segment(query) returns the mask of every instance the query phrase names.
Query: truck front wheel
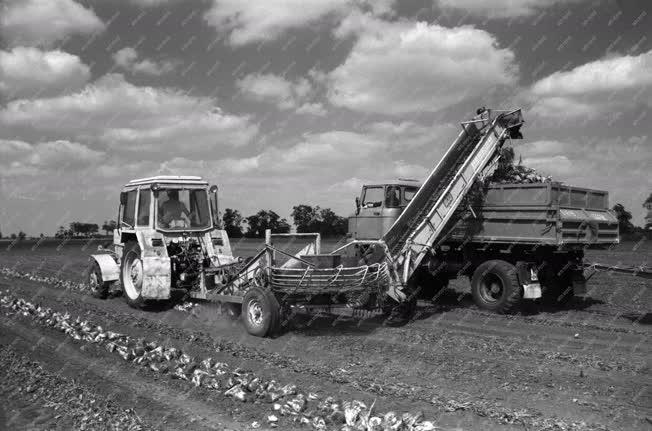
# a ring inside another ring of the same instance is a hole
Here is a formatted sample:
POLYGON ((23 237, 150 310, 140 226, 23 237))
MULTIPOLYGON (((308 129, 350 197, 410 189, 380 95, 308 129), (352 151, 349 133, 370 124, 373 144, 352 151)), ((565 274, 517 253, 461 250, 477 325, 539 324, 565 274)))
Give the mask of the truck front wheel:
POLYGON ((508 262, 500 260, 491 260, 480 264, 474 272, 471 283, 472 285, 472 296, 475 303, 478 307, 500 313, 507 313, 511 311, 520 303, 522 296, 520 285, 518 280, 516 267, 508 262))

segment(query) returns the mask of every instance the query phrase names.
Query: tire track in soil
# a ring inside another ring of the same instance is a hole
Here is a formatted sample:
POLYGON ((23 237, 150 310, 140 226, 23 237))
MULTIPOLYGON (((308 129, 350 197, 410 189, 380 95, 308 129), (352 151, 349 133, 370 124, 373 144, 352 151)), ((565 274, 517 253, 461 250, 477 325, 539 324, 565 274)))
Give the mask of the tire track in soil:
POLYGON ((136 431, 150 429, 132 409, 120 407, 118 403, 92 391, 85 385, 65 377, 61 374, 47 372, 43 365, 16 351, 21 347, 15 340, 10 345, 5 342, 10 334, 3 332, 0 336, 0 361, 3 365, 0 371, 0 379, 3 383, 0 389, 0 396, 3 401, 0 407, 0 428, 16 430, 21 429, 91 429, 98 430, 125 429, 136 431))
MULTIPOLYGON (((11 320, 8 315, 4 317, 0 317, 0 325, 2 324, 3 319, 5 320, 4 324, 10 328, 10 333, 12 329, 17 336, 14 340, 26 341, 26 345, 34 345, 40 347, 44 344, 43 341, 45 337, 35 334, 30 334, 28 330, 26 331, 20 331, 21 324, 21 320, 25 319, 34 326, 35 320, 29 320, 30 317, 34 317, 36 313, 22 311, 17 313, 13 313, 14 320, 11 320), (34 339, 30 340, 30 335, 33 335, 34 339), (36 337, 40 337, 39 341, 35 341, 36 337), (20 329, 15 329, 18 327, 20 329)), ((87 343, 81 345, 80 350, 87 352, 97 352, 101 357, 104 349, 101 349, 99 344, 90 343, 86 341, 79 341, 82 343, 87 343)), ((260 405, 258 401, 253 402, 259 406, 257 407, 249 403, 246 404, 246 406, 253 406, 250 408, 242 408, 246 412, 247 410, 251 417, 255 418, 259 415, 261 410, 260 405), (252 408, 254 409, 252 412, 252 408)), ((505 427, 498 427, 488 424, 487 426, 481 425, 482 429, 512 429, 505 427)), ((148 373, 140 373, 144 369, 139 367, 136 371, 131 373, 131 376, 136 375, 138 376, 145 375, 148 373)), ((289 426, 285 423, 281 422, 282 429, 293 429, 297 426, 289 426)), ((67 339, 63 339, 65 340, 59 344, 56 349, 58 350, 62 347, 60 346, 66 344, 71 340, 67 339)), ((89 328, 92 328, 96 326, 96 321, 91 321, 93 322, 89 322, 89 328)), ((36 305, 29 305, 29 310, 34 310, 40 306, 36 305)), ((239 409, 236 408, 232 410, 231 409, 230 414, 238 413, 239 409)), ((53 332, 61 337, 61 328, 53 332)), ((48 332, 48 327, 41 326, 40 329, 45 329, 46 336, 48 332)), ((215 428, 211 427, 211 429, 227 429, 220 426, 215 428)), ((218 403, 223 405, 228 403, 230 401, 226 398, 226 402, 218 403)), ((73 347, 78 344, 74 342, 70 343, 73 347)), ((447 428, 438 427, 437 429, 446 430, 447 428)), ((374 405, 379 406, 376 402, 378 400, 374 400, 374 405)), ((53 311, 55 310, 53 308, 47 307, 53 311)), ((148 389, 145 393, 151 393, 148 389)), ((190 393, 194 391, 186 391, 186 393, 190 393)), ((69 355, 65 358, 70 359, 70 355, 69 355)), ((301 426, 300 429, 305 429, 305 427, 301 426)), ((114 376, 116 375, 112 373, 110 377, 114 376)), ((85 374, 81 376, 88 378, 85 374)), ((201 392, 201 388, 196 390, 201 392)), ((12 295, 11 298, 17 298, 12 295)), ((11 314, 12 314, 12 311, 7 311, 11 314)), ((38 322, 42 325, 44 322, 38 322)), ((215 395, 214 391, 211 395, 215 395)), ((269 408, 269 404, 265 407, 269 408)), ((58 312, 62 315, 64 313, 58 312)), ((151 341, 151 337, 150 339, 146 341, 151 341)), ((67 320, 71 320, 68 317, 67 320)), ((174 380, 170 381, 174 383, 174 380)), ((184 401, 186 397, 184 395, 184 401)), ((374 410, 378 412, 378 409, 374 410)), ((260 425, 256 426, 260 428, 260 425)), ((338 425, 338 429, 340 428, 338 425)))
POLYGON ((210 429, 247 429, 245 424, 235 422, 219 412, 215 405, 197 399, 196 394, 181 388, 174 387, 174 382, 153 382, 131 367, 122 364, 107 356, 105 351, 97 346, 73 343, 66 335, 53 330, 46 330, 28 321, 0 314, 0 345, 8 346, 38 362, 47 373, 56 375, 65 380, 83 381, 89 392, 133 410, 148 424, 145 428, 152 429, 166 428, 171 429, 205 430, 210 429))
MULTIPOLYGON (((231 350, 232 354, 237 357, 249 356, 258 357, 262 361, 268 361, 271 359, 279 368, 286 368, 290 367, 303 373, 314 374, 317 370, 317 374, 330 380, 337 383, 345 382, 349 387, 360 388, 372 393, 377 393, 399 398, 403 398, 407 396, 415 400, 421 400, 427 402, 431 402, 433 393, 438 391, 433 391, 433 387, 419 386, 412 387, 408 384, 401 383, 401 380, 410 380, 399 374, 388 380, 393 383, 382 382, 378 382, 378 379, 368 377, 374 373, 367 369, 363 369, 348 371, 354 374, 347 376, 346 373, 337 373, 338 368, 328 367, 328 362, 316 370, 311 367, 307 367, 295 358, 264 350, 258 351, 249 347, 243 349, 242 342, 248 342, 247 336, 242 337, 242 334, 237 334, 241 339, 237 342, 231 344, 227 341, 226 343, 218 343, 226 350, 231 350)), ((204 339, 204 344, 215 344, 211 337, 205 334, 195 332, 192 336, 196 338, 194 344, 204 339)), ((154 328, 158 331, 165 328, 157 327, 156 321, 161 321, 161 319, 153 319, 154 322, 149 321, 149 317, 146 319, 137 318, 138 325, 150 326, 154 323, 154 328)), ((273 347, 277 344, 274 340, 265 342, 259 339, 254 341, 263 347, 273 347)), ((488 414, 481 408, 476 408, 476 414, 483 415, 488 414)), ((65 303, 67 306, 74 305, 79 305, 80 300, 65 303)), ((443 403, 441 395, 439 400, 435 400, 435 404, 439 404, 439 409, 443 403)), ((343 336, 341 341, 348 340, 350 346, 350 338, 343 336)), ((173 328, 168 327, 167 330, 173 332, 178 332, 173 328)), ((293 343, 286 343, 283 346, 291 347, 293 343)), ((457 367, 459 364, 453 361, 453 368, 457 367)), ((177 334, 172 336, 183 338, 183 335, 177 334)), ((128 319, 135 319, 129 313, 128 319)), ((326 353, 323 348, 320 354, 323 355, 326 353)), ((99 310, 95 309, 92 313, 97 314, 99 310)), ((343 352, 338 347, 335 352, 343 352)), ((365 354, 364 349, 362 349, 361 355, 365 354)), ((86 301, 85 306, 91 305, 86 301)), ((369 349, 368 343, 364 348, 369 349)), ((326 336, 323 341, 328 341, 326 336)), ((112 310, 110 314, 116 314, 112 310)), ((69 301, 68 297, 64 302, 69 301)), ((189 326, 194 327, 197 325, 190 325, 189 326)), ((101 304, 105 305, 111 302, 101 304)), ((301 335, 297 338, 301 339, 301 335)), ((110 306, 107 308, 114 308, 110 306)), ((145 314, 142 316, 149 316, 145 314)))

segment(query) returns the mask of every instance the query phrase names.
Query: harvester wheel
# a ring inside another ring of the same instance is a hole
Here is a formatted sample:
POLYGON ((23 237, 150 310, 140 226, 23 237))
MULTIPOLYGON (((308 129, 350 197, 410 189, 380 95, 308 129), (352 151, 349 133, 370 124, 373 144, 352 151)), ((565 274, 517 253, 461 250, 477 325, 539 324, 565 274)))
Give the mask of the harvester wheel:
POLYGON ((91 296, 101 299, 106 299, 108 295, 109 289, 111 285, 111 282, 104 282, 102 276, 101 270, 97 261, 93 260, 92 261, 89 268, 88 275, 87 284, 90 290, 91 296))
POLYGON ((126 301, 131 307, 138 308, 142 308, 146 305, 142 296, 143 272, 143 266, 141 258, 141 251, 137 242, 131 241, 126 243, 121 264, 120 279, 126 301))
POLYGON ((241 317, 244 325, 248 332, 254 336, 263 337, 271 335, 278 329, 280 318, 280 306, 274 295, 267 289, 259 287, 251 287, 245 294, 243 300, 241 317))
POLYGON ((471 283, 472 285, 472 296, 475 303, 478 307, 500 313, 507 313, 513 310, 520 302, 522 298, 521 288, 518 279, 516 267, 508 262, 501 260, 489 260, 478 266, 473 275, 471 283))

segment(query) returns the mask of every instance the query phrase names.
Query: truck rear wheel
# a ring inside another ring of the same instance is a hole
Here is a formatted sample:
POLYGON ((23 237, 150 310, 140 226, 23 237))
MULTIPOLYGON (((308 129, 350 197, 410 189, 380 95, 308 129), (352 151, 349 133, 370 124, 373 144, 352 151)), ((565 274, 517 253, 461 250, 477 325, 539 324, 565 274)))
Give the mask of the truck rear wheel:
POLYGON ((247 332, 254 336, 263 337, 271 335, 278 329, 280 318, 280 307, 278 301, 270 291, 260 287, 253 287, 245 293, 243 300, 241 317, 247 332))
POLYGON ((145 305, 145 301, 142 296, 143 274, 144 276, 143 266, 141 258, 141 251, 137 242, 131 241, 126 243, 121 263, 120 279, 126 301, 131 307, 138 308, 143 308, 145 305))
POLYGON ((500 313, 506 313, 512 311, 520 302, 522 297, 521 288, 518 279, 516 267, 508 262, 500 260, 490 260, 478 266, 473 275, 472 280, 472 296, 475 303, 478 307, 500 313))

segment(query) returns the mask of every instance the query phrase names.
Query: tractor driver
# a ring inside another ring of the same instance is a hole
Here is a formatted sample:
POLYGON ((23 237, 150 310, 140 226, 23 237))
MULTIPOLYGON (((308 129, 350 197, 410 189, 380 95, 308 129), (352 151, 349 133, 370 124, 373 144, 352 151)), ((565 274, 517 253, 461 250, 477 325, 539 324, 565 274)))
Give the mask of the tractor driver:
POLYGON ((185 226, 185 220, 183 220, 182 215, 185 215, 190 221, 191 217, 191 214, 188 210, 183 202, 179 201, 179 194, 178 190, 168 190, 167 193, 168 200, 162 203, 159 208, 159 219, 169 227, 186 227, 184 226, 177 226, 177 223, 181 223, 185 226))

